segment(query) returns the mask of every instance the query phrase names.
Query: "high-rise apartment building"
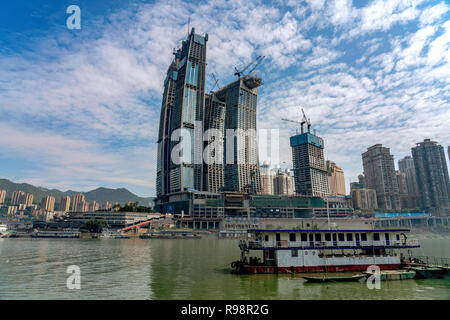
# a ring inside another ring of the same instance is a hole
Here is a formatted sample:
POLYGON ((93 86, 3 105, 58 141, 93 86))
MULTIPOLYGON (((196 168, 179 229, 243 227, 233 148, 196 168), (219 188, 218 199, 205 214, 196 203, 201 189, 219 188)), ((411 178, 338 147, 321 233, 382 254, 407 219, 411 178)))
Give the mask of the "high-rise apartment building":
POLYGON ((406 180, 406 174, 403 172, 397 169, 396 174, 397 181, 399 192, 399 196, 400 204, 401 208, 412 208, 411 198, 408 196, 406 180))
POLYGON ((6 190, 0 190, 0 204, 1 204, 5 203, 6 195, 6 190))
POLYGON ((32 205, 33 203, 34 196, 33 194, 29 194, 19 190, 14 192, 13 193, 11 199, 11 205, 16 205, 23 204, 27 207, 32 205))
POLYGON ((23 197, 22 205, 23 204, 25 204, 27 207, 32 206, 33 202, 34 196, 33 194, 26 193, 23 197))
POLYGON ((52 196, 46 196, 42 198, 41 205, 41 210, 48 211, 48 212, 52 212, 54 211, 55 203, 55 198, 52 196))
POLYGON ((400 196, 401 195, 407 195, 407 189, 406 178, 406 174, 403 172, 399 170, 397 170, 396 173, 397 182, 400 196))
POLYGON ((181 48, 174 52, 174 59, 170 66, 165 80, 158 141, 157 180, 157 193, 158 197, 174 192, 196 189, 203 190, 203 151, 203 143, 202 139, 204 115, 205 93, 206 47, 208 37, 207 33, 203 36, 196 33, 193 27, 186 40, 182 42, 181 48))
POLYGON ((264 162, 260 169, 261 185, 261 194, 269 195, 273 195, 274 193, 274 180, 275 174, 272 169, 271 171, 270 165, 266 162, 264 162))
POLYGON ((359 174, 358 177, 358 182, 351 182, 350 185, 350 191, 354 189, 359 189, 366 188, 365 178, 363 174, 359 174))
POLYGON ((443 147, 436 142, 426 138, 424 141, 416 144, 416 147, 411 148, 415 168, 419 193, 421 200, 421 208, 431 211, 434 215, 444 215, 449 213, 450 209, 450 187, 449 176, 443 147))
POLYGON ((365 180, 367 188, 376 190, 378 207, 383 209, 392 210, 397 210, 401 209, 397 179, 395 171, 394 158, 390 153, 390 149, 382 146, 381 144, 377 144, 367 149, 367 151, 362 154, 364 173, 365 180))
POLYGON ((12 192, 11 201, 11 205, 17 205, 22 203, 22 200, 25 194, 25 192, 19 190, 12 192))
POLYGON ((326 197, 329 192, 327 172, 325 165, 324 152, 324 143, 322 138, 310 133, 308 128, 308 132, 290 137, 290 144, 292 148, 293 167, 295 182, 295 191, 299 194, 326 197))
POLYGON ((276 173, 273 180, 274 192, 274 194, 279 195, 294 195, 295 193, 295 184, 294 177, 290 175, 290 171, 291 170, 287 169, 283 172, 280 168, 276 173))
POLYGON ((60 205, 60 211, 67 212, 69 212, 71 200, 70 196, 64 196, 61 198, 60 205))
POLYGON ((99 205, 94 199, 92 202, 88 204, 88 209, 87 211, 95 212, 95 211, 99 210, 99 205))
POLYGON ((345 196, 346 194, 345 181, 344 173, 343 169, 337 166, 334 161, 327 160, 326 163, 327 172, 328 176, 329 194, 329 195, 334 196, 345 196))
POLYGON ((376 191, 372 189, 360 188, 356 188, 351 190, 352 200, 354 209, 360 209, 373 210, 378 208, 376 193, 376 191))
POLYGON ((112 208, 112 204, 110 202, 106 201, 107 202, 103 205, 102 206, 102 210, 110 211, 112 208))
POLYGON ((74 196, 74 199, 72 208, 72 212, 83 212, 84 208, 85 201, 84 199, 84 195, 80 193, 74 196))
POLYGON ((408 208, 420 207, 419 194, 416 175, 413 158, 411 156, 407 156, 402 159, 398 161, 398 166, 399 170, 405 174, 406 192, 408 196, 408 208))

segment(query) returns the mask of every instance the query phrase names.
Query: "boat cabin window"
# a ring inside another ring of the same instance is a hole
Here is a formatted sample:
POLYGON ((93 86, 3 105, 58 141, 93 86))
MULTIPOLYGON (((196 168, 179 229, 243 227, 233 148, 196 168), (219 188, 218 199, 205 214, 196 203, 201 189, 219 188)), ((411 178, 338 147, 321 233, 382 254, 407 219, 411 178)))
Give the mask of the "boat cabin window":
POLYGON ((289 239, 291 242, 295 242, 296 240, 296 234, 294 233, 290 233, 289 235, 289 239))
POLYGON ((399 241, 400 239, 400 235, 398 234, 396 234, 396 240, 399 241))
POLYGON ((269 235, 265 235, 265 238, 264 238, 267 243, 269 240, 269 235))
POLYGON ((379 241, 380 240, 379 233, 374 233, 373 236, 373 240, 375 241, 379 241))
POLYGON ((326 233, 325 236, 325 241, 331 241, 331 234, 330 233, 326 233))
POLYGON ((346 240, 349 241, 353 241, 353 234, 349 233, 347 233, 346 236, 346 240))
POLYGON ((316 233, 315 236, 315 241, 321 241, 321 234, 320 233, 316 233))
POLYGON ((344 241, 344 237, 345 239, 344 234, 345 233, 339 233, 338 236, 338 240, 340 241, 344 241))
POLYGON ((367 241, 367 234, 365 233, 361 233, 361 241, 367 241))
POLYGON ((276 233, 276 239, 277 243, 279 241, 281 241, 281 237, 280 233, 276 233))
POLYGON ((294 249, 292 250, 291 251, 291 256, 294 257, 298 257, 298 250, 294 249))
POLYGON ((302 242, 306 242, 307 240, 307 234, 306 233, 302 233, 301 236, 301 240, 302 242))

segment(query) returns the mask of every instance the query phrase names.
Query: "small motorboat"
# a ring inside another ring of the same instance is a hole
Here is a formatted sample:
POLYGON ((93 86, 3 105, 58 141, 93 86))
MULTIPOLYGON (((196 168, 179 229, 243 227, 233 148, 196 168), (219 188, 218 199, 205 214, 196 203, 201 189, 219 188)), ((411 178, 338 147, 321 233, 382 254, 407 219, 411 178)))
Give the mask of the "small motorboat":
MULTIPOLYGON (((416 276, 416 271, 412 270, 387 270, 385 271, 381 271, 379 275, 380 279, 380 280, 384 281, 397 280, 403 280, 412 279, 416 276)), ((365 272, 366 277, 368 278, 373 275, 377 275, 375 273, 365 272)))
POLYGON ((347 276, 303 276, 302 278, 306 280, 308 282, 316 282, 314 283, 323 282, 341 282, 358 281, 366 276, 363 274, 357 274, 359 275, 347 276))
POLYGON ((423 279, 434 278, 443 278, 447 276, 448 276, 448 267, 434 266, 416 266, 410 268, 416 272, 415 278, 423 279))

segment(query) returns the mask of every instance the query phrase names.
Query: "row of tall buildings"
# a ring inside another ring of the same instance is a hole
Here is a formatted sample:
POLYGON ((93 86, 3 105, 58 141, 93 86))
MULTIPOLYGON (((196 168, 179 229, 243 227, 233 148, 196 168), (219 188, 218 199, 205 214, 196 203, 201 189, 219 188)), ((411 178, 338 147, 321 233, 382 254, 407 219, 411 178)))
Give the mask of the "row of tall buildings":
POLYGON ((294 181, 294 177, 290 173, 289 168, 283 171, 280 167, 276 167, 275 170, 271 169, 268 163, 266 162, 260 167, 261 185, 261 194, 272 195, 295 195, 294 181))
POLYGON ((252 74, 241 76, 236 80, 214 92, 205 93, 206 50, 209 34, 198 35, 193 28, 179 50, 174 51, 174 58, 168 69, 165 80, 158 139, 157 171, 156 184, 157 197, 156 204, 168 202, 170 197, 180 193, 193 190, 197 191, 216 192, 223 190, 241 192, 250 189, 255 193, 261 193, 261 182, 256 133, 256 115, 258 88, 262 83, 262 79, 252 74), (234 131, 233 137, 225 140, 230 128, 234 131), (215 134, 208 137, 208 132, 215 134), (249 134, 253 129, 255 134, 249 134))
MULTIPOLYGON (((59 207, 59 211, 66 212, 91 212, 99 210, 100 208, 104 210, 111 210, 113 205, 109 202, 107 202, 101 207, 95 200, 91 202, 85 201, 84 195, 80 193, 75 195, 71 206, 71 196, 62 196, 59 207)), ((18 210, 24 210, 25 208, 34 206, 36 210, 38 205, 33 205, 34 196, 35 195, 18 190, 13 192, 10 199, 8 213, 14 213, 18 210)), ((48 212, 51 212, 55 211, 55 197, 48 195, 42 198, 40 206, 40 210, 48 212)), ((0 204, 4 204, 6 200, 6 190, 0 190, 0 204)))
MULTIPOLYGON (((186 211, 189 206, 181 205, 195 199, 223 199, 217 194, 226 193, 225 199, 230 199, 238 194, 257 195, 277 195, 328 198, 345 198, 342 203, 347 201, 345 186, 344 171, 332 161, 325 161, 323 139, 310 131, 311 124, 304 114, 301 124, 301 133, 289 138, 292 152, 293 174, 277 169, 271 170, 267 163, 260 167, 256 131, 256 120, 258 87, 262 85, 262 79, 252 73, 244 75, 237 71, 238 79, 217 90, 206 93, 205 82, 208 34, 198 35, 193 27, 186 40, 182 41, 180 49, 176 50, 165 79, 157 144, 156 209, 162 212, 186 211), (302 130, 305 123, 308 130, 302 130)), ((364 173, 359 183, 353 183, 350 191, 355 208, 397 210, 407 207, 431 208, 438 214, 441 208, 448 208, 448 173, 442 147, 428 139, 412 148, 412 157, 407 157, 399 162, 399 170, 395 170, 394 159, 389 150, 378 143, 362 154, 364 173)), ((188 211, 194 211, 194 205, 188 211)))
POLYGON ((428 211, 435 215, 446 215, 450 213, 450 181, 443 147, 436 142, 426 138, 423 142, 419 142, 411 150, 412 156, 407 156, 398 161, 398 170, 395 169, 394 156, 390 154, 390 149, 379 144, 370 147, 362 155, 364 174, 359 176, 359 183, 351 183, 351 193, 355 203, 357 197, 364 199, 358 207, 365 209, 371 209, 378 208, 388 210, 396 210, 414 208, 428 211))
POLYGON ((157 145, 156 204, 158 208, 165 203, 176 201, 180 193, 193 191, 200 192, 248 192, 253 194, 284 195, 300 194, 314 196, 345 196, 345 183, 343 170, 330 161, 325 164, 323 152, 323 140, 311 133, 308 125, 308 132, 291 137, 294 167, 294 177, 289 173, 276 169, 272 171, 266 163, 260 169, 256 131, 256 122, 258 87, 262 84, 262 79, 252 73, 245 75, 238 74, 238 79, 213 92, 205 93, 206 51, 208 35, 197 35, 193 27, 186 40, 182 41, 181 48, 174 51, 174 57, 168 69, 164 85, 157 145), (213 129, 214 135, 208 135, 213 129))

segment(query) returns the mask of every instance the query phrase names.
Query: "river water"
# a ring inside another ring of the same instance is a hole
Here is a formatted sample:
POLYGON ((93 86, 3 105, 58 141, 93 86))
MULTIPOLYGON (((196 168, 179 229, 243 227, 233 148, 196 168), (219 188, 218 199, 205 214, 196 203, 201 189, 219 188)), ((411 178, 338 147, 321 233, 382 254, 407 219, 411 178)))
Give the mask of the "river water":
MULTIPOLYGON (((236 275, 230 273, 230 263, 239 258, 238 240, 198 239, 177 240, 159 239, 0 239, 0 299, 262 299, 446 299, 450 299, 450 279, 433 279, 381 282, 381 289, 369 290, 365 283, 306 284, 298 275, 236 275), (66 282, 70 275, 66 272, 69 265, 77 265, 80 269, 80 289, 68 289, 66 282)), ((421 247, 415 254, 433 256, 450 257, 450 238, 421 240, 421 247)))

